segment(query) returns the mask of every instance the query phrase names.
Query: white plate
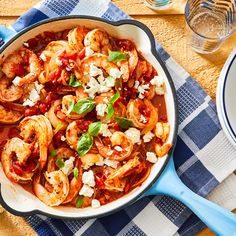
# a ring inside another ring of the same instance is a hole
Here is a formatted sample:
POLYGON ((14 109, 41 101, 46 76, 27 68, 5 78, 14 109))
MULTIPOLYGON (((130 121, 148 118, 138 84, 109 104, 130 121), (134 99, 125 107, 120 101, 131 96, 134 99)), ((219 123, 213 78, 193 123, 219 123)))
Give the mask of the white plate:
POLYGON ((218 84, 217 91, 216 104, 217 102, 217 110, 220 122, 223 129, 226 135, 232 144, 236 147, 236 49, 235 49, 228 58, 221 72, 218 84))

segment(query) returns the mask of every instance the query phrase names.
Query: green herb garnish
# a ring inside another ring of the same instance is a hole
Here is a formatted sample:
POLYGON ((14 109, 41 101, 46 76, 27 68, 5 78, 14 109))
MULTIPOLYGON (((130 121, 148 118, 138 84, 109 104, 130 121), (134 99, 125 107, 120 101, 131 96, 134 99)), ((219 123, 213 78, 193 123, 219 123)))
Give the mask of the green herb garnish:
POLYGON ((108 61, 111 62, 119 62, 117 61, 127 60, 127 56, 123 53, 118 51, 111 51, 109 52, 108 61))
POLYGON ((85 197, 81 196, 77 198, 76 204, 76 208, 80 208, 82 206, 84 198, 85 197))
POLYGON ((115 112, 114 107, 114 103, 118 100, 120 96, 120 92, 117 90, 115 95, 112 96, 108 103, 108 109, 107 118, 110 119, 113 115, 115 112))
POLYGON ((101 128, 102 123, 100 122, 95 122, 93 123, 92 123, 89 125, 88 132, 91 136, 97 136, 101 128))
POLYGON ((80 157, 81 156, 82 156, 86 154, 91 148, 93 144, 93 136, 92 136, 88 133, 84 133, 84 135, 83 133, 79 139, 77 147, 77 151, 80 157))
POLYGON ((78 178, 78 174, 79 176, 78 169, 76 166, 73 171, 74 176, 77 180, 78 178))
POLYGON ((66 115, 67 116, 71 113, 74 107, 74 101, 72 100, 68 102, 68 109, 66 115))
POLYGON ((57 152, 58 151, 54 149, 54 150, 51 151, 50 155, 51 157, 55 157, 57 152))
POLYGON ((81 82, 80 81, 76 79, 74 75, 71 75, 69 81, 69 85, 73 87, 77 87, 81 86, 81 82))
POLYGON ((58 158, 55 163, 56 165, 59 169, 63 168, 65 164, 63 160, 59 158, 58 158))
POLYGON ((55 131, 55 134, 63 128, 65 126, 60 122, 59 122, 56 127, 54 133, 55 131))
POLYGON ((115 117, 115 120, 121 128, 126 129, 128 129, 131 125, 132 127, 132 121, 126 118, 122 117, 115 117))
POLYGON ((91 112, 94 108, 96 103, 95 102, 92 98, 87 98, 82 100, 81 100, 77 102, 74 106, 72 111, 76 112, 78 114, 82 114, 91 112))

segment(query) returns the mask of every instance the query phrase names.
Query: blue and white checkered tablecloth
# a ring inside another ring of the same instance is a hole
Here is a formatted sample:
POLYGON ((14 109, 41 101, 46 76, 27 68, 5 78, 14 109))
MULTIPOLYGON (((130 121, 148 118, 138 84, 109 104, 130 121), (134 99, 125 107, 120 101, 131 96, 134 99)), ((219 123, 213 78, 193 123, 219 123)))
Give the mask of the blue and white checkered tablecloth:
MULTIPOLYGON (((229 175, 236 169, 236 152, 226 138, 221 128, 217 117, 215 104, 205 92, 165 51, 158 42, 156 45, 157 52, 165 63, 173 79, 177 92, 180 120, 177 144, 174 153, 175 165, 179 176, 186 185, 201 196, 206 196, 229 175)), ((158 196, 154 197, 147 197, 124 209, 112 215, 97 219, 83 220, 59 220, 37 215, 26 217, 29 223, 39 235, 101 235, 160 235, 162 236, 178 234, 183 235, 193 235, 204 227, 203 223, 182 204, 175 200, 165 196, 158 196)), ((131 18, 127 14, 120 9, 114 4, 108 0, 44 0, 28 11, 15 22, 11 27, 17 32, 30 25, 44 19, 64 15, 90 15, 99 17, 114 21, 131 18)))

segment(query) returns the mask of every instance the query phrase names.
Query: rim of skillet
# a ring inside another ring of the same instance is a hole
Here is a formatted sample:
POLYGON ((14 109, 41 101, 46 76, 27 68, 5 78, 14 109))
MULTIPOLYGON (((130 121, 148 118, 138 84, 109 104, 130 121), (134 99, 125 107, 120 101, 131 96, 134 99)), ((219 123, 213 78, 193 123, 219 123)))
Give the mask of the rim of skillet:
POLYGON ((6 210, 15 215, 20 216, 27 216, 35 214, 38 214, 53 218, 60 219, 69 219, 73 220, 78 219, 87 219, 103 217, 114 213, 134 203, 154 184, 165 168, 170 158, 173 153, 177 139, 178 123, 178 116, 177 99, 176 92, 173 81, 164 63, 161 59, 156 50, 155 45, 155 39, 151 31, 147 26, 140 22, 132 19, 128 19, 116 21, 111 21, 101 18, 92 16, 80 15, 72 15, 68 16, 62 16, 46 19, 36 23, 24 29, 15 35, 0 48, 0 54, 8 47, 22 35, 26 33, 30 30, 44 24, 56 21, 61 21, 69 19, 85 19, 103 22, 109 24, 113 26, 118 26, 122 25, 127 24, 133 25, 141 29, 145 32, 149 39, 151 44, 151 51, 150 51, 161 66, 167 78, 171 89, 174 105, 174 116, 175 114, 174 132, 172 142, 173 146, 167 156, 165 161, 160 170, 155 176, 148 186, 146 186, 140 194, 134 197, 123 205, 115 208, 115 209, 89 217, 83 216, 74 217, 70 217, 60 216, 52 214, 36 209, 31 211, 25 212, 18 211, 10 207, 3 198, 1 192, 1 181, 0 184, 0 203, 6 210))

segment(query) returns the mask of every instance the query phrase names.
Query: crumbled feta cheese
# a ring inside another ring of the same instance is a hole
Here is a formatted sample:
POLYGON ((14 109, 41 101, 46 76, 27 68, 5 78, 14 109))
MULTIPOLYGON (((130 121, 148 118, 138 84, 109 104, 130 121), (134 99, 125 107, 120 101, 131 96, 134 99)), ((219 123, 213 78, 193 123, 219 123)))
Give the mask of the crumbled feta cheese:
POLYGON ((101 160, 95 163, 96 166, 103 166, 104 164, 103 157, 101 155, 101 160))
POLYGON ((134 86, 135 89, 137 89, 140 83, 140 82, 136 80, 134 86))
POLYGON ((151 84, 155 86, 155 90, 156 94, 161 95, 163 95, 165 93, 164 86, 164 79, 162 77, 158 76, 154 76, 154 77, 150 82, 151 84))
POLYGON ((114 149, 119 152, 121 152, 123 149, 119 146, 115 146, 114 149))
POLYGON ((145 118, 146 117, 141 114, 140 118, 140 122, 145 123, 143 124, 147 123, 147 119, 145 118))
POLYGON ((145 98, 144 97, 145 91, 146 93, 148 89, 149 91, 149 84, 145 84, 138 86, 137 91, 138 89, 139 95, 138 97, 141 99, 145 98))
POLYGON ((109 72, 109 75, 115 78, 116 80, 116 78, 120 78, 122 74, 122 73, 119 69, 115 68, 111 68, 109 72))
POLYGON ((108 159, 104 159, 104 164, 115 169, 116 169, 119 163, 118 161, 108 159))
POLYGON ((64 135, 61 136, 61 141, 64 141, 62 142, 66 141, 66 139, 64 135))
POLYGON ((98 104, 96 107, 96 111, 98 116, 102 116, 103 117, 104 116, 106 111, 107 111, 107 105, 105 104, 98 104))
POLYGON ((93 199, 91 202, 92 209, 93 208, 98 208, 102 205, 100 203, 97 199, 93 199))
POLYGON ((28 99, 26 99, 23 103, 22 105, 25 106, 30 106, 31 107, 35 105, 35 103, 28 99))
POLYGON ((39 100, 40 100, 40 97, 36 89, 34 88, 30 91, 29 98, 30 100, 35 103, 39 100))
POLYGON ((64 172, 64 174, 68 176, 69 175, 71 174, 74 168, 74 165, 75 157, 70 157, 69 159, 64 162, 64 166, 60 169, 64 172))
POLYGON ((106 86, 111 88, 112 87, 116 86, 115 85, 115 80, 117 80, 113 77, 111 76, 107 78, 106 79, 106 86))
POLYGON ((62 66, 62 61, 57 57, 56 56, 55 62, 58 66, 62 66))
POLYGON ((108 129, 108 125, 107 124, 103 124, 102 123, 101 128, 99 133, 103 135, 101 136, 107 137, 111 137, 112 135, 111 131, 108 129))
POLYGON ((113 150, 109 150, 111 151, 107 152, 107 155, 110 156, 112 155, 114 151, 113 150))
POLYGON ((44 61, 48 60, 47 59, 45 55, 45 54, 42 53, 39 57, 44 61))
POLYGON ((90 73, 89 71, 90 76, 95 76, 102 75, 103 74, 102 70, 97 67, 93 64, 90 64, 90 73))
POLYGON ((86 197, 91 197, 94 193, 94 189, 89 186, 85 184, 84 184, 79 193, 79 195, 88 196, 86 197))
POLYGON ((26 42, 25 42, 22 44, 26 47, 29 47, 29 44, 26 42))
POLYGON ((150 131, 148 133, 143 136, 144 143, 150 142, 155 135, 150 131))
POLYGON ((85 47, 85 55, 86 57, 90 56, 95 52, 89 47, 85 47))
POLYGON ((136 143, 139 144, 141 143, 140 136, 140 130, 139 130, 135 128, 130 128, 126 131, 125 132, 126 136, 131 140, 134 145, 136 143))
POLYGON ((156 163, 158 159, 157 158, 156 154, 153 152, 147 152, 146 155, 147 159, 146 157, 146 160, 152 163, 156 163))
POLYGON ((92 170, 90 170, 88 171, 83 173, 82 177, 82 181, 83 183, 89 185, 87 186, 94 187, 95 185, 94 174, 92 170))
POLYGON ((107 97, 106 97, 102 100, 106 103, 110 102, 109 101, 107 97))
POLYGON ((44 85, 38 83, 38 81, 35 81, 34 84, 36 91, 40 94, 41 91, 44 86, 44 85))
POLYGON ((88 81, 86 88, 85 86, 84 90, 87 94, 88 92, 89 97, 94 98, 96 93, 100 91, 100 85, 96 79, 92 77, 90 77, 89 83, 88 81))
POLYGON ((18 76, 16 76, 12 82, 15 86, 18 86, 20 81, 22 78, 18 76))

